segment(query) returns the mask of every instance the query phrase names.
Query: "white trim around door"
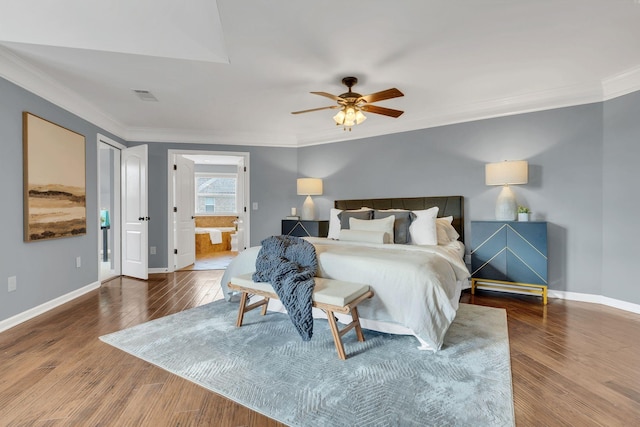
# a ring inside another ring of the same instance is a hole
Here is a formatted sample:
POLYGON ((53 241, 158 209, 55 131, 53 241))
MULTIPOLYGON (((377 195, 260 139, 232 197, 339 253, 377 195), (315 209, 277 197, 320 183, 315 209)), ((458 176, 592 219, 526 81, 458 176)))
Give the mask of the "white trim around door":
MULTIPOLYGON (((104 135, 97 133, 97 164, 100 165, 100 151, 103 144, 117 151, 117 161, 114 162, 112 171, 110 171, 113 175, 113 185, 110 189, 113 193, 113 208, 110 213, 110 226, 112 241, 110 245, 108 245, 111 250, 112 268, 110 268, 108 273, 102 271, 101 262, 98 263, 98 278, 102 281, 121 275, 121 245, 120 241, 121 237, 120 232, 121 228, 121 195, 120 180, 121 176, 120 165, 120 152, 127 147, 104 135)), ((100 166, 98 167, 97 178, 98 210, 96 218, 98 218, 98 232, 102 234, 102 239, 98 235, 98 255, 105 248, 101 243, 104 237, 104 233, 100 226, 101 207, 100 202, 101 186, 103 185, 100 166)))

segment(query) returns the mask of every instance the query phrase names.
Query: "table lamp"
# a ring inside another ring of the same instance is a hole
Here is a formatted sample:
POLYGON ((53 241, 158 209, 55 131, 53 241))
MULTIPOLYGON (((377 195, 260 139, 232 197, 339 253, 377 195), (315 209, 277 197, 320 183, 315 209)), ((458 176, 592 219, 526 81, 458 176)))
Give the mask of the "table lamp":
POLYGON ((506 161, 495 163, 490 163, 485 165, 485 175, 486 185, 502 185, 503 187, 496 202, 495 213, 496 220, 514 221, 517 217, 517 204, 514 192, 510 189, 510 185, 525 184, 528 182, 528 165, 527 161, 522 160, 518 161, 506 161))
POLYGON ((302 208, 301 219, 304 220, 315 220, 315 206, 311 196, 314 195, 322 195, 323 187, 322 179, 316 178, 299 178, 297 181, 297 195, 307 195, 302 208))

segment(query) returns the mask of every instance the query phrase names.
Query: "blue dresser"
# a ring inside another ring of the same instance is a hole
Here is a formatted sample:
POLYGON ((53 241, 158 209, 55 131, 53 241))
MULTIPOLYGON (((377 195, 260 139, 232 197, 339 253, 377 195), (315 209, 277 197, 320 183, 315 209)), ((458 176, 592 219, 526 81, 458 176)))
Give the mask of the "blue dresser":
POLYGON ((471 293, 475 293, 475 288, 484 288, 503 291, 533 294, 542 296, 544 305, 547 303, 547 222, 481 221, 471 221, 471 254, 472 274, 471 293))

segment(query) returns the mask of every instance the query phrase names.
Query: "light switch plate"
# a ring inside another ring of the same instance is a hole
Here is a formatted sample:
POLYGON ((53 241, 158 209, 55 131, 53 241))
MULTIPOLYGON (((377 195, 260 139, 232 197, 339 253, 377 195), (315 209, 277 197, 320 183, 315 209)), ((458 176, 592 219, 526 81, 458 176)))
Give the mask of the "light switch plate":
POLYGON ((17 287, 17 278, 16 276, 12 276, 8 278, 8 292, 11 292, 16 291, 17 287))

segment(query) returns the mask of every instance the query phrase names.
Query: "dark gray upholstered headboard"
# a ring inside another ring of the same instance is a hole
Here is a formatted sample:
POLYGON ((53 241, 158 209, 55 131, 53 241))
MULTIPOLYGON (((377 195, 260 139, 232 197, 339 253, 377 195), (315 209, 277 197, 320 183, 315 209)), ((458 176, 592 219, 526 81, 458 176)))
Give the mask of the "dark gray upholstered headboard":
POLYGON ((380 210, 387 209, 424 210, 436 206, 439 208, 438 217, 452 216, 453 220, 452 225, 460 235, 460 241, 464 242, 464 196, 443 196, 441 197, 422 197, 400 198, 369 199, 337 200, 333 203, 335 208, 344 210, 353 209, 358 209, 362 207, 367 207, 380 210))

